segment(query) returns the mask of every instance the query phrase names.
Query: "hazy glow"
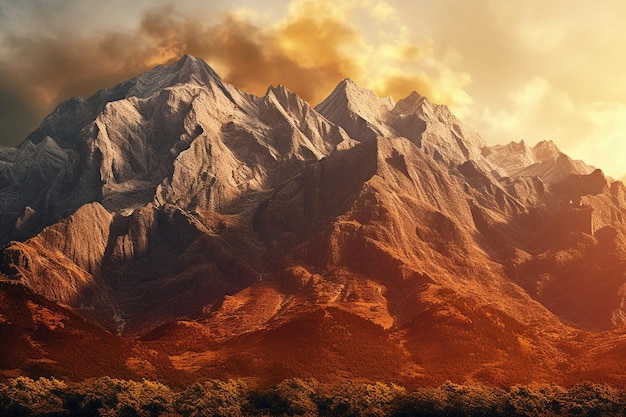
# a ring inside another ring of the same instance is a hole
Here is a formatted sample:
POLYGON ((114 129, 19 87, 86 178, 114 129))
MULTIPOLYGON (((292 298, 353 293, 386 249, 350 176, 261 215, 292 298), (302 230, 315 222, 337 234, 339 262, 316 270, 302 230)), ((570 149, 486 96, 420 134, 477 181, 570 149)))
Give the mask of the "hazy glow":
POLYGON ((0 143, 18 143, 58 101, 74 95, 88 96, 98 89, 112 85, 160 63, 170 62, 185 52, 205 58, 227 81, 256 94, 263 94, 269 84, 282 83, 316 105, 342 78, 348 77, 382 95, 391 95, 398 99, 415 90, 437 102, 444 103, 494 143, 523 139, 530 143, 552 138, 566 153, 600 167, 608 174, 619 178, 626 174, 621 158, 626 148, 622 139, 626 128, 626 57, 622 52, 626 35, 621 21, 626 5, 616 0, 603 2, 602 6, 578 0, 507 2, 500 1, 428 0, 413 2, 394 0, 371 0, 215 1, 188 0, 171 3, 144 0, 130 3, 114 0, 108 3, 65 0, 0 2, 0 143))

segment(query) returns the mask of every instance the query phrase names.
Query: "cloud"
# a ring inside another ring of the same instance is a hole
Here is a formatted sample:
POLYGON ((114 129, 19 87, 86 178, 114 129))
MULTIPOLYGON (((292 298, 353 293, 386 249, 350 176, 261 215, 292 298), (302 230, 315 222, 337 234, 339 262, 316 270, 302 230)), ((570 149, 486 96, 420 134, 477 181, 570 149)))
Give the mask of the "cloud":
POLYGON ((205 59, 225 80, 246 91, 261 96, 270 84, 283 84, 314 105, 323 99, 345 76, 383 96, 391 95, 397 100, 416 90, 436 103, 444 103, 493 143, 524 139, 529 143, 552 138, 570 156, 584 159, 618 177, 626 173, 617 155, 625 153, 626 116, 626 57, 622 52, 625 36, 620 19, 626 7, 615 1, 602 8, 584 1, 471 2, 456 0, 431 0, 404 2, 397 0, 351 0, 337 3, 330 0, 292 0, 277 7, 275 2, 238 0, 236 9, 227 1, 204 2, 189 0, 153 7, 154 1, 138 0, 129 13, 120 0, 113 0, 94 18, 93 9, 76 0, 49 0, 42 12, 31 0, 0 8, 0 144, 17 144, 61 100, 74 96, 87 96, 104 87, 110 87, 162 63, 170 63, 186 52, 205 59))
MULTIPOLYGON (((433 49, 429 56, 457 77, 464 72, 471 78, 459 88, 470 98, 464 120, 483 133, 490 144, 523 139, 532 144, 543 139, 553 139, 564 152, 602 168, 610 175, 620 177, 626 174, 626 167, 619 156, 626 153, 626 124, 621 122, 626 116, 622 109, 626 107, 626 56, 623 51, 626 34, 623 30, 623 16, 626 11, 626 3, 615 0, 608 0, 599 7, 596 3, 580 0, 569 0, 509 2, 497 1, 468 2, 457 0, 425 0, 418 2, 387 0, 395 9, 398 16, 411 16, 401 21, 409 25, 409 41, 420 44, 429 38, 433 49)), ((439 85, 443 78, 431 77, 432 85, 439 85)))
POLYGON ((517 138, 507 138, 507 136, 515 135, 519 138, 533 142, 545 139, 554 139, 567 135, 570 131, 575 130, 581 135, 589 134, 593 129, 593 124, 587 116, 580 117, 583 111, 579 103, 575 102, 567 92, 559 89, 542 77, 534 77, 502 98, 507 98, 515 105, 512 110, 500 109, 494 112, 489 106, 484 110, 481 122, 485 134, 492 136, 500 136, 506 139, 512 140, 517 138), (561 120, 559 124, 554 123, 555 119, 561 120))
POLYGON ((200 55, 217 66, 225 79, 240 88, 261 95, 270 84, 283 84, 314 105, 343 78, 358 75, 360 70, 343 51, 350 46, 358 45, 359 37, 355 29, 324 7, 320 7, 320 2, 303 2, 301 6, 292 8, 286 19, 269 28, 261 28, 248 21, 239 21, 229 16, 220 24, 211 41, 214 46, 200 55))
POLYGON ((210 19, 184 12, 170 4, 146 10, 135 28, 120 30, 110 27, 91 32, 54 24, 55 31, 14 31, 5 36, 3 50, 0 56, 0 95, 31 105, 20 120, 15 119, 15 127, 8 128, 3 122, 0 140, 5 144, 14 143, 35 127, 32 115, 41 118, 59 102, 73 96, 89 96, 99 89, 112 86, 162 63, 168 63, 187 53, 203 58, 213 66, 223 78, 244 90, 261 96, 270 84, 283 84, 314 105, 322 100, 342 78, 350 77, 365 87, 373 88, 381 95, 393 95, 397 100, 415 90, 437 101, 452 104, 468 104, 467 95, 463 90, 468 78, 463 74, 456 74, 435 59, 431 47, 409 41, 406 28, 397 25, 398 17, 388 2, 379 0, 348 1, 338 4, 329 0, 295 0, 290 2, 286 15, 270 24, 261 21, 252 9, 240 8, 210 19), (368 39, 360 29, 365 25, 380 32, 380 40, 368 39))
POLYGON ((626 180, 626 168, 623 161, 626 127, 626 103, 619 101, 613 102, 594 102, 587 108, 585 113, 593 126, 592 131, 587 136, 587 140, 580 140, 573 143, 571 152, 591 164, 603 169, 606 174, 615 176, 619 179, 626 180))
MULTIPOLYGON (((5 52, 0 63, 0 94, 4 97, 12 97, 23 103, 31 103, 29 114, 35 113, 41 117, 60 101, 73 96, 89 96, 98 89, 116 84, 158 64, 171 62, 184 53, 200 56, 216 67, 224 78, 240 88, 261 95, 270 84, 284 84, 312 102, 321 100, 323 92, 328 91, 342 78, 358 75, 358 70, 350 59, 345 59, 341 49, 359 40, 356 31, 326 9, 320 9, 318 2, 304 2, 298 8, 294 8, 286 20, 271 28, 263 28, 237 13, 224 14, 215 24, 203 25, 200 18, 180 14, 171 5, 147 11, 135 31, 130 33, 112 32, 101 34, 75 35, 69 30, 50 36, 10 36, 5 43, 5 52)), ((24 128, 7 129, 0 136, 5 143, 15 143, 15 134, 23 134, 24 128)), ((31 117, 14 122, 34 128, 31 117)))

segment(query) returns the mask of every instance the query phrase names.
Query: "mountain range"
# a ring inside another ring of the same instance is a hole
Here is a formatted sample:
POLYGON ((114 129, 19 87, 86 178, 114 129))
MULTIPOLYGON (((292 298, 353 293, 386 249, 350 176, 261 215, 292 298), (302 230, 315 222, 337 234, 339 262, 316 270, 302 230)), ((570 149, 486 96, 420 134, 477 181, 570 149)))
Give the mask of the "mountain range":
POLYGON ((626 383, 626 187, 583 162, 570 159, 548 140, 531 147, 522 142, 491 146, 449 111, 414 92, 404 99, 380 98, 346 78, 315 108, 282 85, 272 86, 259 98, 224 82, 203 60, 188 55, 86 99, 75 98, 62 103, 17 148, 0 148, 0 339, 0 376, 51 376, 74 379, 102 376, 156 379, 182 385, 207 378, 246 378, 264 385, 292 377, 314 377, 321 380, 391 381, 409 386, 435 385, 447 380, 502 385, 537 382, 569 384, 587 380, 621 384, 626 383))

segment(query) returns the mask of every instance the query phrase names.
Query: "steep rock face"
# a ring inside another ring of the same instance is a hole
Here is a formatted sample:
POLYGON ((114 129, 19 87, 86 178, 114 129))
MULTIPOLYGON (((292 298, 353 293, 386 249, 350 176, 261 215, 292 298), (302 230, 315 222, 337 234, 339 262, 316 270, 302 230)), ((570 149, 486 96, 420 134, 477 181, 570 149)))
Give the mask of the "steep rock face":
POLYGON ((235 292, 256 279, 255 254, 258 250, 253 243, 231 242, 239 233, 234 227, 231 232, 223 222, 208 229, 198 218, 172 205, 159 206, 147 205, 134 211, 130 216, 112 215, 96 202, 82 207, 67 219, 46 228, 36 236, 24 242, 12 242, 3 249, 2 272, 13 282, 24 284, 37 293, 60 304, 78 309, 84 316, 97 321, 104 327, 117 332, 133 330, 152 323, 185 315, 221 297, 228 292, 235 292), (233 243, 241 247, 235 250, 233 243))
MULTIPOLYGON (((105 109, 108 104, 132 97, 144 98, 152 92, 161 90, 167 86, 193 81, 199 82, 215 75, 208 66, 187 55, 171 67, 160 66, 151 71, 110 89, 101 90, 88 99, 74 98, 61 103, 17 149, 10 158, 4 158, 0 175, 0 208, 5 215, 0 221, 0 242, 5 243, 12 238, 24 239, 43 227, 71 214, 85 203, 102 200, 100 169, 100 153, 92 144, 97 134, 93 125, 95 120, 105 109), (34 211, 27 224, 15 225, 26 206, 34 211), (33 172, 39 172, 39 181, 33 181, 33 172)), ((102 121, 110 127, 132 130, 134 126, 122 126, 116 119, 102 121)), ((157 109, 164 121, 168 114, 157 109)))
POLYGON ((44 205, 48 205, 48 210, 55 210, 47 201, 49 193, 62 179, 67 170, 66 166, 75 159, 75 155, 61 148, 55 140, 47 135, 40 143, 27 142, 22 146, 8 153, 0 167, 0 180, 2 187, 0 194, 0 210, 4 213, 0 222, 0 232, 5 239, 7 231, 14 230, 13 237, 22 239, 30 236, 37 229, 32 224, 44 205))
MULTIPOLYGON (((509 203, 498 208, 497 193, 481 201, 474 199, 479 193, 477 189, 465 186, 466 176, 443 170, 438 162, 403 138, 379 138, 336 153, 312 166, 277 190, 255 213, 255 229, 271 249, 270 257, 284 260, 273 268, 281 280, 255 284, 255 293, 268 296, 234 295, 206 317, 204 324, 208 329, 223 328, 233 304, 242 318, 239 326, 225 326, 237 335, 251 333, 253 328, 275 328, 281 323, 299 320, 309 304, 342 311, 376 323, 407 344, 396 355, 404 377, 424 382, 439 380, 437 367, 444 363, 466 376, 473 375, 480 379, 493 371, 493 355, 483 350, 483 346, 500 346, 498 371, 515 375, 522 366, 532 378, 549 378, 538 363, 547 364, 540 351, 559 357, 564 354, 545 340, 544 331, 568 334, 567 330, 550 311, 529 297, 523 289, 510 281, 505 271, 490 255, 495 238, 506 239, 505 235, 489 235, 499 221, 526 215, 513 198, 502 191, 509 203), (458 347, 454 355, 448 356, 437 351, 442 345, 458 347), (522 350, 517 342, 522 339, 537 346, 537 350, 522 350), (476 234, 483 234, 485 242, 476 246, 476 234), (532 330, 537 322, 543 323, 541 332, 532 330), (258 320, 251 329, 249 316, 258 320)), ((497 184, 491 184, 494 190, 501 190, 497 184)))
POLYGON ((316 152, 315 157, 320 159, 334 151, 338 145, 349 147, 354 142, 343 129, 321 117, 317 113, 309 104, 283 86, 278 86, 269 88, 263 100, 264 104, 262 118, 268 126, 273 126, 277 134, 281 131, 281 125, 286 125, 290 128, 284 130, 291 131, 292 136, 286 141, 293 149, 292 151, 299 152, 302 159, 310 159, 310 152, 316 152))
MULTIPOLYGON (((253 242, 238 253, 227 241, 239 232, 240 217, 246 219, 259 195, 287 178, 294 176, 305 165, 325 156, 338 147, 349 148, 353 142, 343 130, 320 116, 305 102, 282 86, 270 88, 265 97, 255 97, 241 92, 224 82, 201 60, 186 56, 172 66, 161 66, 107 92, 97 93, 89 102, 75 108, 78 123, 84 124, 87 104, 96 116, 78 131, 58 130, 55 121, 66 119, 72 108, 62 105, 18 150, 3 157, 3 178, 15 185, 13 194, 31 186, 23 200, 12 200, 12 193, 3 193, 6 204, 16 209, 15 229, 32 231, 80 205, 81 201, 97 200, 102 203, 88 203, 68 218, 46 229, 31 241, 11 243, 5 250, 5 272, 51 299, 66 305, 105 309, 115 320, 99 318, 103 324, 115 329, 121 322, 136 315, 142 320, 159 320, 160 314, 142 314, 135 306, 138 296, 148 305, 158 306, 172 287, 179 288, 177 308, 162 308, 164 317, 184 313, 200 302, 206 303, 250 281, 255 269, 246 261, 256 249, 253 242), (63 149, 50 136, 35 145, 35 140, 46 130, 61 136, 68 149, 63 149), (88 221, 81 215, 97 206, 96 219, 106 218, 106 222, 88 221), (59 274, 64 268, 72 273, 65 283, 59 274), (34 196, 37 187, 45 189, 44 197, 34 196), (166 277, 174 278, 155 286, 166 277), (103 103, 112 96, 118 100, 103 103), (127 282, 129 276, 140 278, 127 282), (46 269, 48 262, 56 266, 46 269)), ((5 241, 15 236, 15 231, 3 235, 5 241)))
POLYGON ((168 69, 160 69, 141 85, 140 95, 109 104, 95 122, 95 155, 101 155, 100 176, 103 182, 103 196, 105 205, 114 211, 153 200, 158 205, 170 203, 191 210, 223 211, 244 192, 262 190, 291 175, 299 163, 313 161, 322 157, 348 137, 338 129, 332 128, 297 97, 285 89, 269 90, 266 97, 258 98, 243 93, 225 83, 203 62, 187 56, 168 69), (174 80, 163 79, 162 72, 175 75, 174 80), (316 128, 327 129, 322 137, 316 128), (276 90, 283 101, 276 99, 276 90))
POLYGON ((82 207, 66 220, 45 229, 35 237, 44 240, 49 248, 58 250, 64 254, 80 267, 90 273, 95 274, 101 268, 109 238, 112 215, 98 203, 91 203, 82 207))
MULTIPOLYGON (((483 248, 472 243, 474 234, 480 231, 480 225, 475 224, 476 211, 482 210, 487 215, 504 218, 525 212, 519 203, 495 184, 492 189, 500 191, 509 202, 498 208, 497 193, 481 201, 475 199, 477 190, 463 187, 466 179, 461 173, 453 174, 441 169, 437 162, 404 138, 379 139, 360 145, 342 154, 336 153, 312 167, 280 189, 257 214, 257 231, 282 257, 291 252, 297 264, 307 265, 317 271, 347 268, 377 279, 391 291, 394 284, 401 285, 412 279, 447 286, 452 276, 457 289, 469 285, 464 291, 472 291, 471 286, 478 282, 491 287, 490 292, 497 299, 498 283, 498 273, 488 273, 489 268, 497 268, 483 248)), ((520 317, 529 306, 520 304, 516 308, 520 317)), ((519 291, 520 303, 528 303, 527 297, 519 291)))

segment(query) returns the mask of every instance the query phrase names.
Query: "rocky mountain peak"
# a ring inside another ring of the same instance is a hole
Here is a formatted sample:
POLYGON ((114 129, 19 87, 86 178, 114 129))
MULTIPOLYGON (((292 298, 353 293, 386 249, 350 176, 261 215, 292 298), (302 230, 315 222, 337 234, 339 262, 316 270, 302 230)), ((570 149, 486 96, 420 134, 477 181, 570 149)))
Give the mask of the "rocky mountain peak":
MULTIPOLYGON (((212 83, 222 84, 220 77, 217 74, 206 62, 198 58, 188 55, 183 55, 179 60, 169 65, 160 65, 151 70, 144 73, 129 82, 133 85, 125 95, 142 98, 166 88, 181 84, 192 84, 202 86, 206 86, 212 83)), ((122 84, 116 88, 126 87, 122 84)))
POLYGON ((493 164, 508 176, 516 177, 525 176, 530 177, 535 176, 540 178, 547 183, 558 183, 570 175, 585 175, 590 173, 595 169, 581 161, 573 160, 561 152, 553 141, 540 141, 531 149, 523 140, 503 145, 485 146, 482 150, 483 155, 493 164))
POLYGON ((266 92, 264 99, 267 101, 275 100, 277 104, 288 112, 294 112, 298 113, 303 111, 304 108, 310 108, 310 105, 297 95, 284 86, 280 84, 276 86, 270 86, 266 92))
POLYGON ((226 83, 201 59, 186 55, 172 64, 159 66, 113 88, 100 91, 88 99, 76 98, 61 104, 24 143, 3 162, 2 176, 8 182, 8 197, 0 200, 4 218, 0 220, 0 234, 5 240, 26 206, 31 207, 37 215, 30 218, 35 230, 70 214, 84 203, 99 201, 109 210, 127 212, 148 203, 164 204, 170 203, 207 210, 225 207, 241 193, 253 189, 259 190, 291 174, 298 164, 319 159, 331 152, 337 145, 349 139, 342 130, 326 121, 298 96, 282 86, 269 88, 266 102, 226 83))
POLYGON ((533 152, 535 157, 537 161, 545 161, 555 159, 562 153, 555 143, 551 140, 544 140, 537 143, 533 148, 533 152))
POLYGON ((424 106, 432 108, 432 104, 428 100, 427 98, 414 91, 406 97, 398 101, 393 110, 394 115, 407 114, 424 113, 424 106))
POLYGON ((392 110, 395 104, 393 97, 380 98, 371 90, 358 86, 351 78, 346 78, 340 82, 327 98, 319 106, 320 113, 325 114, 322 110, 328 107, 331 102, 337 105, 343 105, 355 113, 361 115, 372 116, 377 119, 384 120, 386 113, 392 110))
POLYGON ((346 78, 339 83, 326 99, 315 107, 318 112, 334 123, 344 128, 352 138, 359 141, 370 140, 378 136, 389 136, 393 135, 386 123, 390 112, 396 104, 391 97, 379 98, 373 91, 360 87, 350 79, 346 78))

